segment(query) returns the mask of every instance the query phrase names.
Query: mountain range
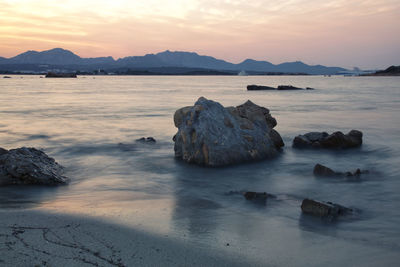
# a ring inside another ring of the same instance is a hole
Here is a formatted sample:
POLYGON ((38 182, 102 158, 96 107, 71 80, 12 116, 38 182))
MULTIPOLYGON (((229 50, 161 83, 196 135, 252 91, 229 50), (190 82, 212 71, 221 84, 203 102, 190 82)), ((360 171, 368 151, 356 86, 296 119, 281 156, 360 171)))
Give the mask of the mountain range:
POLYGON ((60 48, 55 48, 50 50, 40 52, 34 51, 28 51, 11 58, 0 57, 0 70, 19 71, 42 71, 54 69, 58 69, 68 71, 91 71, 101 69, 108 71, 113 71, 127 69, 132 70, 150 70, 155 68, 159 69, 178 68, 198 69, 229 72, 236 73, 241 71, 252 72, 261 74, 266 73, 301 73, 315 75, 323 75, 334 74, 346 70, 339 67, 328 67, 320 65, 308 65, 300 61, 283 63, 275 65, 267 61, 259 61, 247 59, 238 64, 231 63, 223 60, 208 56, 198 55, 197 53, 176 51, 177 52, 166 51, 155 54, 147 54, 143 56, 132 56, 121 58, 116 60, 112 57, 82 58, 70 51, 60 48))

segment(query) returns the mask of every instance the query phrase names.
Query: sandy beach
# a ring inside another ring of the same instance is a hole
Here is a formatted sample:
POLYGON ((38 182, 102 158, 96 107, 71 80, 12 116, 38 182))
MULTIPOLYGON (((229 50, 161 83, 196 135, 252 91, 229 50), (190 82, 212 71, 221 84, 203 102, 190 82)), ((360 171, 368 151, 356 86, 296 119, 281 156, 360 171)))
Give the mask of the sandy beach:
POLYGON ((48 213, 30 210, 12 211, 1 211, 0 215, 2 223, 0 227, 0 266, 269 266, 265 263, 253 262, 241 258, 240 255, 230 252, 227 244, 216 250, 214 246, 202 247, 192 243, 179 241, 167 236, 158 236, 117 225, 90 218, 48 213))

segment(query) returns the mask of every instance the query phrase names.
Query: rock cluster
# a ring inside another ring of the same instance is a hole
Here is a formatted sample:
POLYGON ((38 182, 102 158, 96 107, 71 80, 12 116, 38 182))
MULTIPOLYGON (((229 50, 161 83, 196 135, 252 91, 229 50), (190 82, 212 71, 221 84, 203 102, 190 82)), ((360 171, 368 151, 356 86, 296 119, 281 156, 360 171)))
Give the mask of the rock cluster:
POLYGON ((363 135, 361 131, 355 130, 351 130, 348 134, 344 134, 339 131, 329 134, 325 132, 312 132, 301 135, 296 136, 293 141, 293 148, 318 148, 337 149, 341 149, 352 148, 361 146, 362 142, 362 137, 363 135))
POLYGON ((48 156, 43 152, 34 148, 30 148, 22 147, 22 148, 7 150, 0 147, 0 185, 21 184, 28 184, 49 185, 64 184, 68 182, 68 178, 62 175, 63 171, 63 167, 57 163, 54 159, 48 156))
POLYGON ((177 110, 174 115, 174 124, 179 129, 173 139, 175 143, 174 148, 176 157, 182 158, 185 162, 208 166, 220 166, 250 161, 258 160, 275 156, 280 148, 285 145, 279 133, 273 129, 277 125, 277 121, 270 114, 268 109, 259 106, 250 101, 236 107, 223 107, 220 103, 201 97, 197 101, 194 106, 189 106, 177 110))

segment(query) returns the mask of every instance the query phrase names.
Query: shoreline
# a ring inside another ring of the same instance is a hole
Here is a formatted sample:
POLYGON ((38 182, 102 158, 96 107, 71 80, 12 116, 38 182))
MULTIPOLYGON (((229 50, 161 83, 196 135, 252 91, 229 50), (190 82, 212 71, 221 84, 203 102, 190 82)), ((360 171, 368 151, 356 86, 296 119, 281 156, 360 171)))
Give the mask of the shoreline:
POLYGON ((161 266, 266 266, 266 263, 254 262, 244 259, 242 255, 229 251, 229 245, 224 249, 216 249, 214 245, 205 247, 189 241, 178 240, 167 235, 155 235, 112 223, 88 217, 71 215, 33 210, 0 210, 1 223, 0 230, 0 266, 161 266))

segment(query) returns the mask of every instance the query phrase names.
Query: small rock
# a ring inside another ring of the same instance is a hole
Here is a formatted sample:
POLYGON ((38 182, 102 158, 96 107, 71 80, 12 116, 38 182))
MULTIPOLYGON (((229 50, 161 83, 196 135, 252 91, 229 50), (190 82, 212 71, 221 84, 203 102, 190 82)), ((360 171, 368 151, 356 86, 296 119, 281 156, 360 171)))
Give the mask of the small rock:
POLYGON ((344 173, 342 172, 336 172, 329 168, 320 164, 316 164, 313 171, 314 175, 324 177, 342 176, 353 177, 358 177, 362 174, 366 174, 370 172, 367 170, 363 170, 357 169, 356 171, 352 172, 349 171, 344 173))
POLYGON ((319 217, 328 218, 333 219, 347 214, 352 213, 353 210, 349 208, 336 204, 329 202, 320 202, 310 199, 304 199, 302 202, 301 208, 303 213, 308 214, 319 217))
POLYGON ((148 138, 143 137, 138 139, 135 141, 142 143, 156 143, 156 140, 152 137, 146 137, 148 138))
POLYGON ((247 200, 266 200, 268 198, 268 194, 265 192, 254 192, 248 191, 250 192, 244 192, 243 195, 246 199, 247 200))
POLYGON ((339 131, 333 133, 329 135, 328 133, 324 132, 313 132, 307 133, 303 135, 299 135, 294 138, 292 146, 295 148, 314 148, 337 149, 344 149, 357 147, 361 146, 362 142, 362 137, 363 135, 361 131, 356 130, 352 130, 346 135, 339 131))
POLYGON ((320 164, 316 164, 313 171, 314 175, 319 176, 326 176, 324 177, 335 176, 340 175, 342 173, 338 173, 327 167, 320 164))

